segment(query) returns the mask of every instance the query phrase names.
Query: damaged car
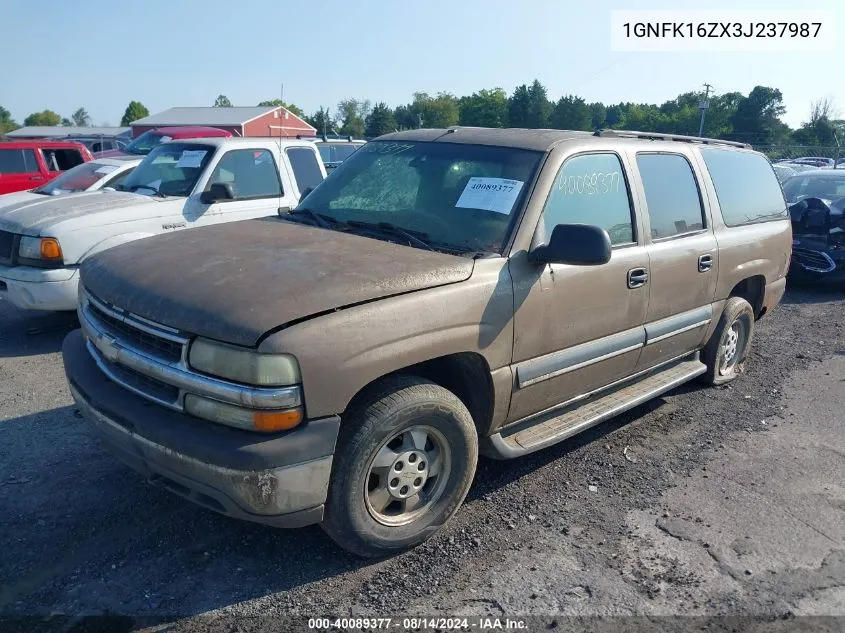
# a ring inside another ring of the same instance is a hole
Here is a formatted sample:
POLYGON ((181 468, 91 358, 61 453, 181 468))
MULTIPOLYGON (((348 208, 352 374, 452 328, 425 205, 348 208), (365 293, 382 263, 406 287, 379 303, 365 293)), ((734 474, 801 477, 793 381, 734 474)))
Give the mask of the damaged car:
POLYGON ((793 246, 790 276, 797 280, 845 283, 845 171, 833 170, 813 170, 793 176, 783 183, 784 193, 788 203, 793 227, 793 246))

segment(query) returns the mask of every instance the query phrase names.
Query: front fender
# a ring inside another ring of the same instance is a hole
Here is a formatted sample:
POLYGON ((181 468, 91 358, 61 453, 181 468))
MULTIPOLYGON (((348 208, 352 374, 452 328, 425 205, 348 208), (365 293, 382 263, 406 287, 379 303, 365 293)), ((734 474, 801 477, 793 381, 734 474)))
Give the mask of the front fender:
POLYGON ((513 293, 506 260, 478 261, 473 274, 467 281, 391 297, 320 315, 269 335, 261 343, 259 349, 264 352, 294 354, 300 365, 308 417, 320 417, 342 413, 355 395, 370 383, 384 376, 415 364, 455 353, 470 352, 482 355, 492 371, 509 365, 512 358, 513 334, 513 293))
POLYGON ((132 232, 111 236, 100 241, 95 244, 78 257, 76 263, 80 263, 88 257, 113 247, 129 242, 148 237, 154 236, 154 233, 144 232, 132 232))

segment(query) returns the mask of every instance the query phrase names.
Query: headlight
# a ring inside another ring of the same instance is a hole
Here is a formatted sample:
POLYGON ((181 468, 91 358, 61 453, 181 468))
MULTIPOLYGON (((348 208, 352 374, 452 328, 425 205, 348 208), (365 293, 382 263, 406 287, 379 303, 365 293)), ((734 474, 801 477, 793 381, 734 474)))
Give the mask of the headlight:
POLYGON ((297 426, 304 418, 302 408, 298 408, 286 410, 254 410, 186 393, 184 403, 186 412, 193 416, 234 427, 252 431, 273 432, 288 430, 297 426))
POLYGON ((293 356, 285 354, 262 354, 248 349, 198 338, 192 344, 189 351, 189 364, 193 368, 211 375, 250 385, 263 386, 286 386, 295 385, 301 382, 298 363, 293 356))
POLYGON ((25 236, 21 238, 19 249, 19 257, 24 259, 54 261, 60 261, 63 257, 62 250, 57 238, 47 237, 42 238, 25 236))

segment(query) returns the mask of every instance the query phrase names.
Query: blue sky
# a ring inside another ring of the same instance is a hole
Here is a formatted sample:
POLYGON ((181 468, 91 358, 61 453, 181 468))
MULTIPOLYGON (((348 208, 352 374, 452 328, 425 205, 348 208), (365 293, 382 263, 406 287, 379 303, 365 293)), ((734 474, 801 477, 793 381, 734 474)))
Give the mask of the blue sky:
POLYGON ((744 2, 674 0, 591 2, 564 0, 432 0, 406 2, 367 0, 306 2, 242 0, 147 0, 137 3, 91 0, 3 0, 3 76, 0 82, 0 102, 19 123, 30 113, 48 108, 67 116, 83 105, 96 123, 117 124, 129 100, 140 100, 152 113, 173 106, 210 105, 219 93, 226 94, 234 105, 250 105, 278 97, 284 82, 284 98, 311 112, 323 105, 333 108, 342 97, 359 97, 395 105, 409 102, 414 91, 447 91, 459 95, 499 86, 510 93, 516 85, 539 78, 553 100, 570 93, 607 103, 623 101, 660 103, 708 82, 719 92, 748 92, 757 84, 781 89, 787 110, 784 120, 794 127, 806 119, 812 100, 830 96, 841 113, 845 113, 845 84, 842 80, 842 30, 845 25, 845 4, 840 0, 748 0, 744 2), (824 9, 837 11, 837 52, 831 53, 622 53, 610 51, 610 9, 680 9, 824 9))

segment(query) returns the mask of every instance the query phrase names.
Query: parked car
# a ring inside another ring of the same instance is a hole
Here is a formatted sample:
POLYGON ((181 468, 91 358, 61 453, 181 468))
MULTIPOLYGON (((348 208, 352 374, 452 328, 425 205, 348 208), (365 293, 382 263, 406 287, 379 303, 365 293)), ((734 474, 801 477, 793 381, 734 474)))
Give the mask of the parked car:
POLYGON ((114 187, 121 183, 141 161, 141 157, 118 157, 97 159, 77 165, 45 184, 29 190, 0 195, 0 215, 11 209, 29 205, 34 202, 43 202, 46 196, 54 196, 75 193, 96 191, 106 187, 114 187))
POLYGON ((779 182, 783 183, 787 179, 792 176, 798 173, 793 167, 783 164, 773 164, 773 168, 779 182))
POLYGON ((782 166, 788 167, 799 173, 807 171, 814 171, 820 169, 817 166, 809 164, 788 162, 777 163, 782 166))
MULTIPOLYGON (((79 264, 94 253, 131 241, 162 233, 271 215, 296 205, 303 190, 319 184, 326 175, 315 146, 308 141, 270 140, 220 137, 167 142, 153 149, 114 191, 86 193, 56 197, 34 205, 0 213, 0 296, 21 308, 45 310, 72 310, 76 307, 79 264)), ((178 277, 184 271, 173 270, 178 277)))
POLYGON ((131 139, 115 136, 69 136, 68 139, 84 144, 95 156, 101 152, 114 150, 121 151, 130 143, 131 139))
POLYGON ((111 157, 125 155, 145 156, 153 149, 162 143, 172 140, 184 140, 198 138, 217 138, 232 137, 231 133, 226 130, 212 127, 200 126, 181 126, 179 127, 166 127, 148 131, 143 133, 133 140, 121 150, 111 150, 98 153, 96 157, 111 157))
POLYGON ((92 155, 84 145, 75 142, 44 140, 0 141, 0 194, 8 193, 30 189, 48 182, 68 170, 84 162, 92 160, 92 155))
POLYGON ((817 167, 833 167, 835 163, 834 159, 825 157, 801 157, 793 159, 791 162, 796 163, 810 165, 817 167))
POLYGON ((335 169, 367 142, 363 140, 356 140, 352 136, 344 137, 336 137, 322 136, 320 137, 313 137, 313 141, 317 146, 323 160, 324 166, 329 173, 335 169))
POLYGON ((118 457, 150 479, 208 509, 277 527, 320 523, 337 544, 362 556, 383 556, 414 546, 438 530, 459 507, 472 482, 479 450, 495 458, 514 458, 552 445, 695 377, 723 385, 742 373, 757 319, 774 309, 784 292, 791 245, 790 222, 781 188, 765 156, 737 144, 615 131, 598 133, 540 130, 454 128, 393 133, 366 144, 286 215, 146 239, 92 257, 82 265, 79 316, 82 329, 67 336, 62 349, 71 393, 91 425, 118 457))
POLYGON ((783 185, 791 216, 794 236, 790 275, 799 280, 841 283, 845 282, 845 170, 816 170, 799 174, 787 180, 783 185))

